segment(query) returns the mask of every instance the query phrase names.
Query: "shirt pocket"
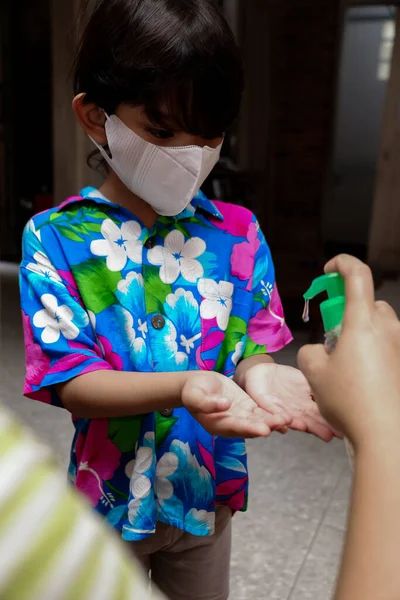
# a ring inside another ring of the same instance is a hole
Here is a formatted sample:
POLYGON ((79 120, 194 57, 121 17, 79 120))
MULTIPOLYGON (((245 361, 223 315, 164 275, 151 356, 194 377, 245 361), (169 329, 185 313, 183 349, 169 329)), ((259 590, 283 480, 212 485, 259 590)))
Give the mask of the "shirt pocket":
POLYGON ((248 324, 251 316, 253 303, 253 293, 233 285, 230 281, 210 282, 203 280, 207 283, 199 285, 199 290, 202 297, 200 307, 201 330, 202 336, 199 357, 199 368, 203 370, 216 371, 232 377, 244 351, 246 340, 248 324))

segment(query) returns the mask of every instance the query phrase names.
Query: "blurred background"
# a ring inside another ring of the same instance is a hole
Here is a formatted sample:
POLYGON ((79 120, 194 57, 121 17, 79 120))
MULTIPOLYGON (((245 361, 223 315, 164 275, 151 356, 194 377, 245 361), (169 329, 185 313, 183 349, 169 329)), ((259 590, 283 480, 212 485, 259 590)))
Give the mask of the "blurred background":
MULTIPOLYGON (((224 156, 204 190, 213 197, 244 204, 257 213, 274 253, 281 290, 290 324, 299 325, 301 294, 327 258, 340 251, 349 251, 369 261, 379 275, 397 272, 400 267, 400 210, 397 195, 399 145, 400 41, 395 49, 396 9, 393 4, 353 0, 219 0, 242 48, 247 75, 247 89, 241 117, 225 143, 224 156)), ((33 213, 44 209, 98 180, 87 168, 85 158, 89 143, 79 130, 70 109, 72 95, 69 71, 79 31, 76 24, 82 0, 1 0, 0 85, 0 200, 1 220, 0 253, 3 260, 19 261, 21 228, 33 213)))
MULTIPOLYGON (((294 365, 297 347, 310 338, 320 338, 318 304, 314 307, 313 329, 301 330, 302 295, 313 278, 320 274, 324 261, 340 251, 350 252, 369 262, 375 273, 380 295, 400 309, 400 14, 393 2, 347 0, 219 0, 242 49, 247 75, 247 86, 241 117, 227 137, 221 161, 203 189, 209 196, 244 205, 256 212, 274 255, 278 282, 290 326, 296 331, 295 342, 277 360, 294 365)), ((0 5, 0 238, 2 381, 0 396, 52 446, 63 468, 67 463, 72 430, 69 416, 63 411, 23 400, 21 394, 24 366, 24 354, 19 315, 17 268, 22 228, 30 216, 78 192, 81 187, 100 184, 98 177, 85 166, 90 144, 79 129, 70 110, 72 91, 69 72, 79 33, 77 23, 81 0, 1 0, 0 5)), ((249 513, 236 519, 232 577, 232 600, 267 598, 273 600, 328 600, 333 587, 343 539, 351 475, 341 442, 326 446, 309 436, 290 434, 248 444, 253 488, 249 513)))

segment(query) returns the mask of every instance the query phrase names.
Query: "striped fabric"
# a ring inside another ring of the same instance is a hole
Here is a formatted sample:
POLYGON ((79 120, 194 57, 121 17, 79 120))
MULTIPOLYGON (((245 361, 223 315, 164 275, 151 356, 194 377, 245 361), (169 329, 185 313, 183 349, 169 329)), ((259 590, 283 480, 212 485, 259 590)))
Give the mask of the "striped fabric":
MULTIPOLYGON (((6 600, 144 600, 150 597, 146 580, 130 554, 72 490, 67 485, 52 463, 47 449, 32 438, 1 405, 0 408, 0 599, 6 600)), ((152 598, 156 600, 154 592, 152 598)))

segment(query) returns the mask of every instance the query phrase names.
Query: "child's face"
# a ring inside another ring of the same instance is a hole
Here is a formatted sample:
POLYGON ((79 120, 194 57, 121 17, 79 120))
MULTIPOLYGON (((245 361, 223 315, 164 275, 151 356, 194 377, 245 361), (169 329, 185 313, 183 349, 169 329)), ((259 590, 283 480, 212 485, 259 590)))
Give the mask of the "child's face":
MULTIPOLYGON (((216 138, 209 139, 182 131, 172 122, 171 123, 167 117, 163 117, 163 126, 151 122, 142 106, 133 107, 126 104, 121 104, 117 109, 115 114, 123 123, 144 140, 159 146, 171 147, 194 146, 217 148, 221 143, 223 139, 222 135, 216 138), (167 123, 168 129, 166 127, 165 122, 167 123)), ((80 94, 73 100, 73 109, 79 121, 86 133, 100 144, 104 146, 107 142, 105 131, 105 122, 106 118, 104 112, 94 104, 84 104, 84 94, 80 94)))
POLYGON ((144 140, 157 145, 168 147, 194 146, 217 148, 223 140, 222 136, 212 139, 208 139, 188 133, 179 130, 173 122, 168 119, 168 117, 163 117, 163 126, 159 125, 150 121, 143 107, 134 107, 126 105, 120 105, 116 111, 116 115, 133 131, 144 140))

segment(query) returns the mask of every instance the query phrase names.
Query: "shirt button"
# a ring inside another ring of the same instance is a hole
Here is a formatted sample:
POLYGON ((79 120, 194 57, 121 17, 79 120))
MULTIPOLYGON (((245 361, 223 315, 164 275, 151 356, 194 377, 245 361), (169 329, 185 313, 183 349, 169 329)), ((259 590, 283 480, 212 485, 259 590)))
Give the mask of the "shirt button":
POLYGON ((163 329, 165 325, 165 321, 164 317, 160 314, 156 314, 158 315, 153 316, 151 321, 154 329, 159 330, 163 329))
POLYGON ((160 411, 161 416, 165 417, 166 418, 172 416, 173 412, 173 409, 164 409, 160 411))
POLYGON ((146 249, 150 250, 151 249, 155 247, 155 238, 153 237, 149 237, 146 241, 144 245, 146 249))

